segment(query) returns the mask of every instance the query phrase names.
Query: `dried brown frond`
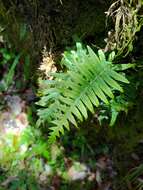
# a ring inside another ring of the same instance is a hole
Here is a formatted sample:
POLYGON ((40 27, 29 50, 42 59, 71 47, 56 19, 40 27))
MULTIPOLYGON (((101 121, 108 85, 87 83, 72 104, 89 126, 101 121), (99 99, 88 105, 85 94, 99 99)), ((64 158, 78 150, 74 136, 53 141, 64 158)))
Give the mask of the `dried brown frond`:
POLYGON ((111 32, 108 33, 108 37, 106 40, 107 46, 106 44, 105 51, 107 51, 117 49, 119 55, 123 54, 126 55, 133 50, 133 42, 135 39, 136 32, 138 32, 143 24, 143 20, 141 16, 141 15, 138 14, 138 12, 142 5, 141 2, 141 0, 136 1, 136 3, 135 4, 135 0, 129 0, 131 1, 125 0, 118 0, 111 5, 109 9, 106 13, 107 17, 107 22, 111 17, 115 27, 112 30, 112 35, 110 35, 111 32))
POLYGON ((52 72, 56 72, 57 68, 55 66, 55 58, 54 54, 51 54, 53 53, 47 51, 46 48, 45 46, 44 49, 42 53, 42 58, 43 56, 41 64, 39 69, 42 71, 44 71, 44 74, 47 75, 45 76, 49 78, 50 76, 49 74, 52 72))

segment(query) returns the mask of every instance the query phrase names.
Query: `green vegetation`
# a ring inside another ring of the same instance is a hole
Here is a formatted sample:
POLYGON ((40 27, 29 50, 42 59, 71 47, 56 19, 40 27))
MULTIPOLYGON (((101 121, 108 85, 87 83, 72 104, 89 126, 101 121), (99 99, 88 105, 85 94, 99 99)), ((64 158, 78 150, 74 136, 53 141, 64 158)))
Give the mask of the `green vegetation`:
POLYGON ((100 100, 106 104, 110 104, 107 98, 114 99, 113 91, 118 91, 123 92, 122 88, 118 82, 129 83, 129 81, 122 75, 116 72, 116 70, 122 69, 122 64, 117 67, 112 64, 112 60, 114 57, 114 52, 111 53, 107 61, 104 54, 101 49, 98 52, 98 57, 94 52, 88 45, 87 47, 88 51, 81 48, 81 44, 77 44, 77 51, 65 52, 64 57, 62 64, 67 67, 67 73, 54 73, 53 76, 55 77, 54 80, 50 80, 44 81, 45 85, 43 84, 44 88, 42 93, 43 95, 39 103, 41 105, 46 106, 46 108, 39 110, 40 122, 46 121, 50 122, 55 125, 49 129, 51 129, 49 141, 54 142, 56 138, 60 136, 60 133, 64 135, 64 128, 69 129, 69 122, 71 122, 74 126, 78 127, 78 123, 75 119, 76 117, 78 121, 83 121, 83 118, 87 119, 87 109, 94 114, 94 106, 98 108, 100 104, 100 100))
POLYGON ((21 1, 11 0, 6 1, 0 0, 0 190, 70 190, 74 189, 79 190, 139 190, 143 189, 143 167, 142 163, 143 155, 142 145, 143 141, 143 86, 142 82, 143 76, 143 36, 142 32, 143 24, 143 0, 112 0, 108 1, 102 0, 89 0, 85 1, 75 0, 68 1, 62 0, 25 0, 21 1))

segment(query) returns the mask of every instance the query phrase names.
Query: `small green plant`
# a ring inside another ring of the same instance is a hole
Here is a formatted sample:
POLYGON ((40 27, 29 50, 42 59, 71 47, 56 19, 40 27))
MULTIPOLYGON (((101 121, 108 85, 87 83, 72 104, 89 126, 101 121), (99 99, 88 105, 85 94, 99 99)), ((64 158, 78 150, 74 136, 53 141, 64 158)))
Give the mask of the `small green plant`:
POLYGON ((11 84, 12 83, 15 72, 15 69, 17 65, 19 62, 19 60, 21 56, 21 54, 16 55, 13 53, 12 53, 5 48, 1 48, 0 50, 1 56, 2 54, 2 59, 0 63, 0 65, 4 66, 5 65, 7 64, 8 70, 4 75, 3 78, 3 82, 0 83, 0 90, 4 91, 8 89, 8 88, 11 84), (10 64, 11 62, 11 66, 10 64))
POLYGON ((16 2, 12 1, 9 1, 9 5, 8 6, 1 0, 0 3, 0 34, 3 38, 3 41, 5 41, 11 49, 15 50, 17 52, 22 52, 22 54, 27 54, 34 53, 30 50, 32 50, 33 44, 33 38, 32 34, 28 29, 27 25, 24 20, 21 16, 17 11, 16 2))
POLYGON ((143 188, 143 181, 142 177, 143 173, 143 164, 140 164, 140 165, 134 168, 129 172, 125 178, 126 181, 130 181, 131 183, 135 185, 135 187, 133 187, 137 190, 142 190, 143 188))
MULTIPOLYGON (((132 81, 131 80, 132 84, 129 85, 124 87, 124 93, 116 96, 114 99, 111 99, 109 104, 108 105, 104 104, 101 107, 99 113, 98 119, 101 125, 107 120, 107 121, 110 120, 110 124, 109 124, 111 127, 114 126, 118 116, 121 112, 124 112, 127 116, 128 111, 136 104, 136 96, 137 98, 136 91, 136 84, 132 81)), ((129 69, 129 66, 134 66, 134 64, 128 64, 128 67, 129 69)), ((123 64, 125 68, 127 66, 125 63, 125 65, 123 64)))
POLYGON ((13 130, 10 131, 6 134, 0 134, 1 139, 0 142, 0 167, 11 176, 12 175, 17 176, 18 179, 19 177, 19 173, 23 170, 31 172, 31 175, 36 177, 40 175, 41 169, 43 172, 43 165, 46 164, 46 161, 50 161, 50 151, 49 151, 47 142, 41 137, 41 134, 39 130, 35 130, 33 127, 29 126, 27 128, 23 130, 21 134, 17 134, 12 131, 13 130), (44 164, 43 160, 44 158, 45 162, 44 164))
POLYGON ((0 84, 0 91, 5 91, 9 88, 13 81, 14 75, 15 77, 16 68, 18 64, 22 64, 23 70, 23 77, 25 81, 29 79, 30 75, 29 66, 30 64, 29 55, 24 55, 21 53, 15 53, 9 49, 7 48, 0 48, 1 59, 0 62, 0 66, 4 71, 3 67, 7 68, 6 69, 6 72, 3 72, 2 80, 0 84), (23 64, 19 62, 22 60, 23 62, 23 64))
POLYGON ((123 70, 122 65, 117 66, 111 63, 114 58, 115 54, 113 51, 109 56, 106 61, 105 55, 102 50, 99 50, 97 56, 94 52, 88 45, 87 49, 83 49, 81 44, 77 42, 77 50, 65 52, 62 60, 62 64, 66 67, 67 71, 66 73, 62 72, 51 74, 54 78, 53 80, 47 80, 43 82, 42 97, 38 104, 44 107, 38 111, 39 118, 38 125, 45 121, 49 123, 50 131, 49 142, 55 142, 56 138, 63 134, 65 129, 70 130, 70 123, 76 127, 78 127, 78 123, 88 118, 88 111, 95 113, 95 107, 99 107, 102 102, 108 105, 109 104, 109 100, 114 98, 114 93, 118 91, 123 93, 123 89, 119 83, 120 82, 129 84, 129 82, 123 74, 119 73, 119 70, 123 70))

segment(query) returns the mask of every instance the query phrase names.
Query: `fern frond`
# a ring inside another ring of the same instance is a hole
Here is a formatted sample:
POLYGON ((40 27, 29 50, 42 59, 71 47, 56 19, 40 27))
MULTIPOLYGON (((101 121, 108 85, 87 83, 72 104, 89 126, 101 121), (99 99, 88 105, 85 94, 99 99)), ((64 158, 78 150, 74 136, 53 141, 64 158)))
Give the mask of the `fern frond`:
MULTIPOLYGON (((79 57, 83 57, 81 62, 78 56, 76 60, 74 57, 74 67, 68 67, 72 68, 67 71, 67 79, 57 76, 54 80, 60 83, 54 87, 60 95, 58 97, 55 101, 58 101, 59 105, 53 113, 53 118, 49 121, 54 125, 49 129, 51 130, 49 140, 49 142, 53 142, 57 139, 55 138, 60 136, 60 134, 64 134, 65 129, 69 130, 70 123, 77 127, 78 127, 78 122, 82 122, 83 120, 88 118, 88 111, 94 113, 94 107, 98 107, 100 104, 100 102, 104 102, 105 104, 109 104, 109 99, 114 99, 114 94, 112 93, 116 90, 122 92, 123 90, 119 82, 126 83, 130 83, 123 75, 116 72, 113 66, 111 61, 107 61, 104 54, 101 49, 98 52, 98 57, 94 52, 88 45, 87 48, 88 51, 83 51, 83 55, 79 57)), ((67 64, 73 65, 70 62, 72 56, 70 54, 70 58, 67 64)), ((70 52, 76 57, 76 51, 74 52, 70 52)), ((52 95, 48 93, 47 98, 49 102, 49 96, 52 95)), ((64 60, 66 64, 67 58, 64 60)), ((77 56, 79 53, 77 49, 77 56)), ((62 73, 59 74, 62 75, 62 73)), ((47 106, 48 108, 48 103, 47 106)))

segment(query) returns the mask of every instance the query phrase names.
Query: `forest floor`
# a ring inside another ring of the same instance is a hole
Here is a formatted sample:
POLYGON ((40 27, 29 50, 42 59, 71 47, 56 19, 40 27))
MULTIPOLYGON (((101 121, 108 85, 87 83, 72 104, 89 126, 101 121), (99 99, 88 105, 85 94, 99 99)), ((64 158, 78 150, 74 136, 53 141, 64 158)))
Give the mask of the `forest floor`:
POLYGON ((126 118, 124 114, 120 116, 120 118, 115 128, 107 128, 107 126, 100 127, 95 118, 91 118, 86 122, 82 124, 82 131, 77 131, 73 130, 51 147, 49 148, 46 142, 48 137, 35 125, 36 117, 36 108, 35 101, 37 101, 36 87, 32 83, 27 85, 29 87, 22 87, 23 80, 16 74, 13 77, 13 81, 7 91, 0 94, 1 101, 0 110, 0 124, 1 128, 0 133, 1 138, 0 143, 0 162, 1 166, 0 187, 1 190, 23 190, 27 189, 32 190, 44 190, 48 189, 55 190, 68 190, 72 189, 87 190, 121 190, 127 189, 132 190, 136 187, 132 184, 139 182, 142 182, 142 174, 130 173, 131 171, 142 163, 143 155, 143 137, 141 128, 143 121, 140 119, 142 114, 141 110, 143 109, 140 103, 133 110, 135 114, 133 115, 132 110, 128 113, 132 115, 132 118, 126 118), (18 76, 19 77, 18 86, 16 83, 18 76), (136 181, 134 181, 134 176, 137 176, 136 181), (88 131, 86 128, 88 125, 88 131))

